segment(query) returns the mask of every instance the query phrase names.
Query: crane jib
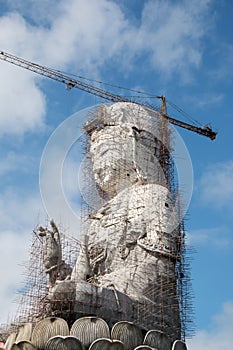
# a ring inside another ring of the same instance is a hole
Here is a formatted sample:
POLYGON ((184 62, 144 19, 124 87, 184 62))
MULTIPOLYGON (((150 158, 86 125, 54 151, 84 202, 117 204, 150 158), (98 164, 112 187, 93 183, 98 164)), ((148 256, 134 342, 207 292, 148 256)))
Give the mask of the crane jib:
POLYGON ((215 132, 208 126, 202 127, 198 127, 194 125, 189 124, 171 117, 168 115, 163 113, 159 113, 171 123, 175 125, 180 126, 187 129, 200 134, 204 136, 206 136, 213 140, 216 138, 217 134, 217 132, 215 132))
POLYGON ((207 137, 213 140, 216 138, 217 132, 214 132, 209 126, 199 127, 182 121, 174 118, 165 113, 160 112, 152 106, 147 105, 120 95, 114 94, 108 91, 104 90, 92 85, 73 78, 58 71, 26 60, 22 58, 15 56, 3 51, 0 51, 0 59, 8 62, 15 65, 51 79, 62 83, 66 85, 67 90, 74 88, 81 90, 99 97, 112 102, 130 102, 138 104, 154 112, 158 113, 172 124, 197 133, 207 137))

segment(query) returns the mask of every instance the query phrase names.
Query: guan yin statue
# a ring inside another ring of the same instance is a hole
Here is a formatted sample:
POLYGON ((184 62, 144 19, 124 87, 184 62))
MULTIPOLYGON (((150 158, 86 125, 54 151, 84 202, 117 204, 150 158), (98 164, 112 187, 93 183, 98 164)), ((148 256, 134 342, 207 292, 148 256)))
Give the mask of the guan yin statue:
POLYGON ((51 222, 53 231, 46 232, 40 227, 40 236, 48 235, 44 263, 49 279, 49 291, 47 299, 47 311, 54 315, 62 316, 66 308, 70 309, 75 319, 84 316, 93 315, 103 318, 110 326, 119 321, 131 321, 145 331, 156 329, 167 334, 171 340, 180 339, 180 319, 179 300, 177 292, 177 264, 180 258, 180 231, 178 223, 178 214, 173 195, 168 185, 169 181, 164 159, 170 155, 160 136, 160 132, 147 111, 138 104, 119 102, 108 107, 101 106, 93 119, 85 125, 85 131, 90 141, 89 149, 95 183, 98 191, 105 198, 105 203, 89 215, 88 223, 82 235, 80 252, 73 270, 63 261, 55 224, 51 222), (54 271, 57 271, 58 278, 54 278, 54 271))

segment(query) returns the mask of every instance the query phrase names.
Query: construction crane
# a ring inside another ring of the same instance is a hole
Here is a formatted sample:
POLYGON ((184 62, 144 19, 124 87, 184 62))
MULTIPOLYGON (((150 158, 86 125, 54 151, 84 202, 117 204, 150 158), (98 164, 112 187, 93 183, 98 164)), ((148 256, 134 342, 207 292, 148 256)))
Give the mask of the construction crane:
POLYGON ((62 72, 28 61, 24 59, 3 51, 0 51, 0 59, 43 76, 44 76, 62 83, 65 84, 67 89, 77 88, 78 89, 94 95, 106 100, 113 102, 128 102, 135 103, 150 109, 154 112, 158 113, 172 124, 197 133, 207 137, 213 140, 216 138, 217 132, 213 131, 209 125, 206 125, 202 127, 199 127, 174 118, 168 115, 166 109, 165 105, 166 101, 164 96, 155 96, 162 100, 162 107, 160 111, 159 111, 152 106, 145 103, 142 103, 132 99, 106 91, 90 84, 81 81, 62 73, 62 72))

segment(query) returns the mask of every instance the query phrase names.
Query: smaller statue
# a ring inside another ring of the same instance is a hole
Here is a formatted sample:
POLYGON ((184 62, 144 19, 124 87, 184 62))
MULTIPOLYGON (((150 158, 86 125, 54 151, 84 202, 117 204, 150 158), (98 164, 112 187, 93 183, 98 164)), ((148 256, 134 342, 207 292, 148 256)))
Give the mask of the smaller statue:
POLYGON ((59 231, 56 225, 51 218, 50 223, 52 230, 50 230, 41 226, 38 229, 40 237, 45 237, 45 242, 43 254, 43 263, 46 270, 45 271, 49 276, 49 283, 48 288, 50 292, 55 285, 57 280, 63 280, 68 279, 71 273, 71 268, 69 264, 62 260, 62 250, 60 236, 59 231))

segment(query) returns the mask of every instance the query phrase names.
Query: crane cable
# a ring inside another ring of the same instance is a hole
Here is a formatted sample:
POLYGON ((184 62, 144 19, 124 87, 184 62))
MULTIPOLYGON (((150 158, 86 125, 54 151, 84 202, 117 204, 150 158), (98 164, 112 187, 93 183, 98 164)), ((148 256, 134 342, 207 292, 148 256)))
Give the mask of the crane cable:
MULTIPOLYGON (((128 88, 110 83, 105 82, 98 80, 88 78, 75 74, 59 70, 52 70, 54 71, 71 76, 73 76, 77 78, 92 82, 99 83, 99 84, 108 86, 132 92, 135 92, 142 95, 146 95, 144 96, 140 96, 140 98, 157 98, 156 95, 150 94, 152 93, 145 92, 138 90, 128 88)), ((130 96, 133 97, 139 97, 137 96, 130 96)))
POLYGON ((199 126, 203 126, 202 125, 199 121, 196 120, 183 110, 171 101, 167 99, 166 98, 167 103, 173 108, 176 110, 185 117, 189 120, 195 124, 199 126))
MULTIPOLYGON (((150 93, 141 91, 139 90, 128 88, 118 85, 116 85, 112 83, 102 82, 104 81, 89 78, 79 75, 59 70, 54 70, 54 71, 71 76, 87 81, 100 84, 102 85, 111 87, 127 91, 134 92, 140 94, 139 96, 137 95, 124 95, 124 97, 129 98, 127 97, 134 98, 144 99, 149 98, 154 98, 158 99, 158 96, 150 93)), ((188 120, 199 126, 203 125, 198 121, 192 117, 186 112, 179 107, 174 103, 166 98, 166 102, 173 108, 186 118, 188 120)))

